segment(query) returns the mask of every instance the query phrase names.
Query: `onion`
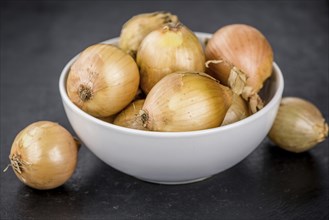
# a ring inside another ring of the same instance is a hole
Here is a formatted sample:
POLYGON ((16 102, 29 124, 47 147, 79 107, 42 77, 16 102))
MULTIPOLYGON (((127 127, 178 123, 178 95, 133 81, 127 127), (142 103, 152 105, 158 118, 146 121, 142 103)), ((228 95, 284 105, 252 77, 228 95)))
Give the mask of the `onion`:
POLYGON ((73 64, 70 70, 67 81, 67 93, 72 102, 84 111, 91 115, 98 117, 107 117, 117 113, 129 104, 134 98, 138 89, 139 83, 139 73, 137 65, 131 56, 130 56, 115 46, 106 44, 96 44, 85 49, 73 64))
POLYGON ((244 24, 234 24, 223 27, 216 31, 207 43, 205 51, 206 59, 208 60, 207 65, 211 70, 210 74, 224 84, 232 88, 233 91, 238 94, 242 94, 247 101, 251 99, 251 108, 252 112, 257 111, 257 108, 263 107, 259 97, 257 94, 262 87, 265 80, 270 77, 272 73, 273 57, 273 52, 270 44, 261 32, 255 28, 244 24))
POLYGON ((143 99, 139 100, 137 100, 133 102, 117 115, 113 123, 114 124, 116 125, 134 129, 143 130, 149 130, 143 126, 143 123, 140 116, 139 117, 139 113, 143 106, 145 100, 143 99))
POLYGON ((55 188, 65 183, 70 178, 74 171, 77 164, 78 150, 78 144, 67 130, 58 124, 50 121, 40 121, 32 124, 23 129, 16 137, 12 145, 9 157, 11 162, 11 165, 17 177, 25 184, 36 189, 50 189, 55 188))
POLYGON ((159 12, 147 13, 139 14, 131 18, 123 25, 120 36, 119 42, 119 46, 121 49, 129 54, 134 58, 135 58, 137 50, 141 42, 147 34, 156 29, 167 23, 173 22, 177 22, 178 20, 177 16, 167 12, 157 11, 159 12))
POLYGON ((110 115, 112 116, 105 117, 101 117, 97 118, 105 122, 110 123, 112 124, 116 116, 117 115, 110 115))
POLYGON ((233 94, 232 103, 232 104, 226 114, 223 123, 220 125, 224 126, 223 125, 231 124, 235 122, 239 121, 251 115, 251 113, 247 103, 242 97, 236 94, 233 94))
POLYGON ((154 31, 147 35, 142 42, 137 53, 137 63, 140 68, 141 80, 141 89, 147 94, 156 83, 165 76, 171 73, 179 71, 187 71, 204 72, 205 68, 204 64, 205 60, 205 57, 202 46, 195 34, 185 26, 179 23, 170 23, 154 31))
POLYGON ((140 114, 144 125, 150 130, 155 131, 189 131, 206 129, 220 126, 231 103, 232 94, 231 90, 223 86, 217 81, 204 73, 180 72, 182 73, 173 73, 166 76, 155 85, 147 96, 140 114))
POLYGON ((286 97, 282 99, 276 118, 272 127, 268 135, 271 141, 281 148, 289 151, 297 153, 306 151, 314 147, 319 143, 325 140, 328 135, 328 125, 322 115, 318 108, 310 102, 300 98, 294 97, 286 97))

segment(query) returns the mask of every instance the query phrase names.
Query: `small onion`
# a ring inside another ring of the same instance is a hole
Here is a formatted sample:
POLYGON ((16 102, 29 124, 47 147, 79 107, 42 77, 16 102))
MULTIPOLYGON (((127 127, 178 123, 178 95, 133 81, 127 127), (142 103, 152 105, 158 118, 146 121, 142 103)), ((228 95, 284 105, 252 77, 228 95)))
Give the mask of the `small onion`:
POLYGON ((221 124, 222 126, 225 125, 231 124, 235 122, 239 121, 251 115, 251 113, 249 107, 247 103, 240 95, 234 94, 233 93, 232 103, 231 107, 230 107, 225 116, 223 123, 221 124))
MULTIPOLYGON (((224 84, 232 88, 232 90, 238 94, 242 94, 245 99, 247 100, 251 98, 256 99, 256 101, 260 101, 257 94, 262 87, 265 80, 270 77, 272 73, 273 57, 273 52, 270 44, 263 34, 255 28, 244 24, 234 24, 225 26, 216 31, 207 43, 205 51, 206 59, 208 60, 207 65, 211 70, 210 74, 224 84)), ((262 103, 258 106, 251 106, 254 113, 256 111, 256 107, 261 108, 262 103)))
POLYGON ((150 130, 155 131, 189 131, 206 129, 220 126, 224 118, 227 111, 231 105, 232 93, 230 89, 221 85, 220 83, 213 78, 203 73, 179 72, 181 73, 173 73, 166 76, 155 85, 147 96, 140 114, 144 125, 150 130))
POLYGON ((114 124, 116 125, 134 129, 143 130, 149 130, 143 126, 143 123, 140 116, 139 117, 139 113, 143 106, 145 100, 143 99, 139 100, 137 100, 133 102, 117 115, 113 123, 114 124))
POLYGON ((11 165, 17 177, 25 184, 36 189, 53 189, 65 183, 72 175, 77 165, 78 149, 79 145, 65 128, 56 123, 47 121, 40 121, 32 124, 23 129, 16 137, 12 145, 9 157, 11 162, 11 165))
POLYGON ((120 36, 119 41, 119 46, 121 49, 129 54, 134 58, 135 58, 137 50, 141 42, 147 34, 156 29, 167 23, 174 22, 178 22, 178 19, 176 15, 172 15, 171 13, 167 12, 157 11, 159 12, 147 13, 139 14, 131 18, 123 25, 120 36))
POLYGON ((147 94, 156 83, 165 76, 171 73, 179 71, 189 71, 204 72, 205 68, 204 64, 205 60, 204 52, 201 44, 195 34, 185 26, 180 23, 170 23, 154 31, 147 35, 142 42, 137 53, 137 63, 140 68, 141 80, 141 89, 147 94))
POLYGON ((67 93, 72 102, 84 111, 96 117, 107 117, 117 113, 129 104, 134 98, 138 89, 139 83, 139 73, 137 65, 131 57, 120 49, 112 45, 106 44, 97 44, 89 47, 84 50, 73 64, 70 70, 67 81, 67 93))
POLYGON ((306 151, 312 148, 321 142, 325 140, 328 135, 328 125, 322 115, 318 108, 310 102, 300 98, 294 97, 286 97, 282 99, 282 100, 274 123, 268 135, 271 141, 281 148, 289 151, 297 153, 306 151))

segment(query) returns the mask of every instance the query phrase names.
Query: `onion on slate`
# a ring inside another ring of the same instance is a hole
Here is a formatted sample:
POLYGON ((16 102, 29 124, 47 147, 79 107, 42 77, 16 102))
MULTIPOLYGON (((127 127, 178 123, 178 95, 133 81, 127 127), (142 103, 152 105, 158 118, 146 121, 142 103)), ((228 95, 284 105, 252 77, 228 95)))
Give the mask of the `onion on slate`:
POLYGON ((325 140, 328 135, 328 125, 317 107, 308 101, 297 97, 286 97, 282 99, 276 118, 272 127, 268 135, 271 141, 283 149, 293 152, 297 153, 306 151, 314 147, 319 143, 325 140))
POLYGON ((11 162, 11 165, 17 177, 25 184, 33 188, 42 190, 55 188, 65 183, 72 175, 76 167, 77 163, 79 144, 66 129, 56 123, 48 121, 40 121, 31 124, 22 130, 16 137, 12 145, 9 157, 11 162))

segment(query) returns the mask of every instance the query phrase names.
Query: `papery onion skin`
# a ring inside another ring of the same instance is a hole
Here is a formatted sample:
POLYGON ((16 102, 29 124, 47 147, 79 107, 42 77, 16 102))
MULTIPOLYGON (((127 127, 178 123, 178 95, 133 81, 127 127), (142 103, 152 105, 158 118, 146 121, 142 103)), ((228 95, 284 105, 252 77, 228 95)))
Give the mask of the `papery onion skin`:
POLYGON ((273 57, 273 51, 271 45, 262 33, 254 27, 243 24, 231 24, 223 27, 217 30, 209 40, 206 45, 205 54, 207 60, 222 60, 225 62, 210 64, 209 67, 212 71, 208 73, 216 78, 225 85, 229 85, 229 78, 232 68, 231 64, 243 72, 247 76, 246 85, 251 87, 254 93, 258 93, 262 87, 265 80, 270 77, 272 73, 273 57))
POLYGON ((13 143, 9 157, 11 161, 11 165, 17 177, 25 184, 33 188, 43 190, 55 188, 65 183, 72 175, 77 165, 78 151, 78 144, 67 130, 58 124, 50 121, 40 121, 31 124, 22 130, 16 137, 13 143))
POLYGON ((140 68, 141 80, 141 89, 147 94, 156 83, 165 76, 174 72, 181 71, 187 71, 204 72, 205 68, 205 57, 202 45, 194 33, 181 23, 170 23, 154 31, 153 31, 144 38, 137 53, 136 62, 140 68))
POLYGON ((113 124, 124 127, 141 130, 148 130, 147 128, 143 126, 143 123, 140 116, 139 115, 140 111, 142 108, 145 101, 145 99, 141 99, 133 102, 129 105, 117 115, 113 123, 113 124))
POLYGON ((178 22, 177 16, 168 12, 158 11, 156 12, 148 13, 144 13, 136 15, 131 18, 123 25, 120 36, 119 41, 119 47, 124 51, 129 54, 134 58, 135 58, 138 48, 141 42, 145 37, 148 34, 152 31, 158 28, 167 23, 174 22, 178 22))
POLYGON ((325 140, 328 135, 328 125, 322 115, 319 109, 309 101, 296 97, 286 97, 282 99, 276 118, 272 127, 268 135, 271 141, 281 148, 291 152, 298 153, 306 151, 311 149, 321 142, 325 140))
POLYGON ((224 120, 221 125, 221 126, 231 124, 235 122, 239 121, 251 115, 251 113, 248 105, 246 101, 240 96, 236 94, 233 94, 232 103, 225 116, 224 120))
POLYGON ((85 49, 73 64, 70 70, 67 81, 67 92, 69 97, 72 102, 84 111, 91 115, 98 117, 107 117, 117 113, 129 104, 134 98, 139 86, 139 71, 136 63, 131 57, 120 49, 113 45, 107 44, 95 44, 85 49))
POLYGON ((232 94, 231 90, 223 86, 211 77, 203 73, 193 73, 188 72, 184 73, 173 73, 166 76, 155 85, 147 96, 141 112, 141 116, 145 126, 150 130, 155 131, 164 131, 168 132, 200 130, 217 127, 221 124, 231 104, 232 94))

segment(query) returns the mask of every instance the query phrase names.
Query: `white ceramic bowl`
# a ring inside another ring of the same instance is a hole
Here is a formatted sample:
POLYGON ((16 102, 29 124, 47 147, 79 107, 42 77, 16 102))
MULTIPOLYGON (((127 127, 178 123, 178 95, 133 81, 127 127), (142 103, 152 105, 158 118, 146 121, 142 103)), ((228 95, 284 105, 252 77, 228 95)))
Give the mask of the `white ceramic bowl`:
MULTIPOLYGON (((274 62, 273 67, 274 67, 273 74, 263 90, 264 96, 267 101, 265 107, 258 112, 247 118, 235 123, 221 127, 204 130, 188 132, 155 132, 135 130, 117 126, 98 119, 84 112, 71 102, 67 95, 65 86, 68 72, 71 65, 77 57, 74 57, 65 67, 62 72, 59 83, 59 87, 65 111, 71 125, 78 136, 87 147, 100 159, 112 167, 122 172, 140 179, 151 182, 167 184, 180 184, 194 182, 202 180, 234 166, 248 156, 262 141, 266 136, 273 123, 281 100, 284 84, 282 74, 278 66, 274 62)), ((210 34, 196 32, 201 42, 210 37, 210 34)), ((118 38, 102 42, 115 44, 118 42, 118 38)))

